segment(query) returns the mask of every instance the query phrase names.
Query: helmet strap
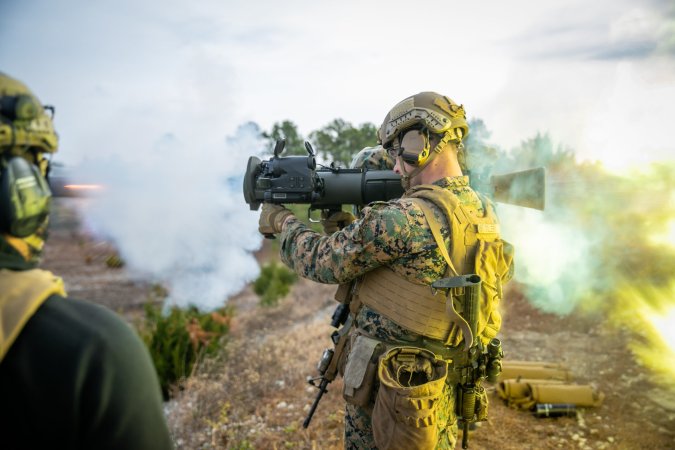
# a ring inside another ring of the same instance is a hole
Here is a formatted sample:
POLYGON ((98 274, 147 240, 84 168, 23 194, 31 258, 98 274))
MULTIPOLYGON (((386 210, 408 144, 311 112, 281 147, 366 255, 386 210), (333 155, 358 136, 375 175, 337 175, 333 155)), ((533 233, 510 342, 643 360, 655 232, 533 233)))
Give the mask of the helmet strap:
POLYGON ((401 180, 404 190, 408 190, 410 187, 410 180, 417 175, 423 171, 428 166, 431 161, 439 152, 433 151, 430 155, 424 165, 416 166, 411 172, 407 172, 404 164, 405 164, 401 156, 398 156, 398 162, 401 169, 402 175, 401 180))

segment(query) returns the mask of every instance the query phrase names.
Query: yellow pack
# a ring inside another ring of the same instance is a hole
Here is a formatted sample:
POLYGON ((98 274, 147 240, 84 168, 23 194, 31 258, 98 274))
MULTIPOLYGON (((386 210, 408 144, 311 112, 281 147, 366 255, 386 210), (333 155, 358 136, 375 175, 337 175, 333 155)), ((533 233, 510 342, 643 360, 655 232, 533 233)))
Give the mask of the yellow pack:
MULTIPOLYGON (((468 211, 452 193, 436 185, 423 185, 412 189, 406 196, 413 199, 423 212, 441 252, 448 263, 447 276, 456 276, 471 273, 479 275, 482 281, 479 322, 477 331, 485 345, 496 336, 501 326, 501 315, 498 308, 503 294, 502 287, 513 276, 513 257, 514 251, 512 245, 501 239, 499 225, 492 202, 482 195, 478 195, 484 207, 484 215, 480 217, 468 211), (444 214, 451 229, 450 248, 447 248, 440 232, 440 226, 427 202, 431 202, 444 214)), ((458 344, 461 340, 461 332, 456 329, 453 341, 458 344)))

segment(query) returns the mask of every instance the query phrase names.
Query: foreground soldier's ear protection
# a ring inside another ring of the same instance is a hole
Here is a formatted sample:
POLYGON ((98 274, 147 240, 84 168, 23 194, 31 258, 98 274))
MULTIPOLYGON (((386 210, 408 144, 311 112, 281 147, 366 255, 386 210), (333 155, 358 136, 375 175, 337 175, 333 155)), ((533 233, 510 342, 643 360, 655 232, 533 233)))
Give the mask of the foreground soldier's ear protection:
POLYGON ((401 133, 392 143, 392 144, 387 150, 390 156, 395 159, 400 156, 407 164, 418 166, 423 165, 428 158, 431 150, 431 144, 428 130, 424 129, 412 129, 401 133))
POLYGON ((49 213, 52 195, 47 181, 38 167, 19 156, 13 156, 8 159, 0 158, 0 231, 21 238, 26 237, 36 232, 45 221, 49 213))
POLYGON ((18 95, 8 95, 0 97, 0 114, 8 119, 12 121, 19 120, 31 120, 37 118, 41 110, 40 106, 32 96, 27 94, 20 94, 18 95))

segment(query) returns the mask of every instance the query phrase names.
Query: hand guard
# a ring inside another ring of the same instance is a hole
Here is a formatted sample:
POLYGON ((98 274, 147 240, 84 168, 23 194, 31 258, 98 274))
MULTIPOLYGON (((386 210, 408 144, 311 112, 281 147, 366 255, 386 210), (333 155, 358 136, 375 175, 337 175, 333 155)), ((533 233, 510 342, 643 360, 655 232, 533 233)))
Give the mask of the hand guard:
POLYGON ((348 225, 352 223, 355 219, 354 215, 348 212, 344 211, 340 211, 331 213, 326 211, 322 211, 321 218, 321 222, 325 234, 330 235, 338 231, 348 225))
POLYGON ((264 203, 262 207, 259 223, 259 232, 268 238, 273 238, 273 235, 282 231, 282 225, 289 216, 293 216, 292 212, 283 206, 269 203, 264 203))

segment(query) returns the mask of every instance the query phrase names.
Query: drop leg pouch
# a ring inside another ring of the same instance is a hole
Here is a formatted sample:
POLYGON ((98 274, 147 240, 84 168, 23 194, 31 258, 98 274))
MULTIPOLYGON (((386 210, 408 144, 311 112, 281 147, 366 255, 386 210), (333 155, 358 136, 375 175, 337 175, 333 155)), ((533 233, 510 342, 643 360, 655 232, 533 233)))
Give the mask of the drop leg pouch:
POLYGON ((380 385, 376 399, 372 417, 373 436, 379 450, 387 450, 434 449, 437 443, 439 434, 437 413, 447 376, 448 363, 427 350, 414 347, 394 347, 382 356, 378 365, 378 374, 380 385))

